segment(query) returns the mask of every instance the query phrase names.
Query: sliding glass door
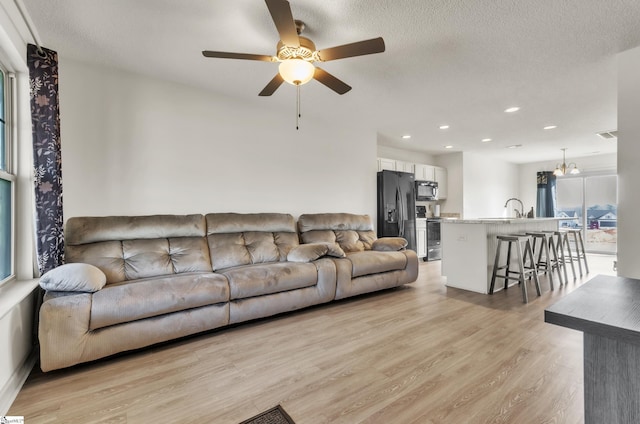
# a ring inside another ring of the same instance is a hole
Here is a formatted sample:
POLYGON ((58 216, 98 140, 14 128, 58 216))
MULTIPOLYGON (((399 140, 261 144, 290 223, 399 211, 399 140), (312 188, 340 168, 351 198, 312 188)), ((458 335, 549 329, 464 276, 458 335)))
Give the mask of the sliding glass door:
POLYGON ((585 177, 585 201, 586 213, 585 230, 586 228, 585 249, 589 251, 607 253, 616 253, 617 241, 617 177, 614 175, 606 176, 585 177))
POLYGON ((568 228, 577 228, 582 230, 586 251, 596 253, 608 253, 615 254, 617 250, 617 175, 594 175, 593 176, 561 177, 557 179, 557 207, 556 216, 568 218, 560 222, 561 227, 568 228))

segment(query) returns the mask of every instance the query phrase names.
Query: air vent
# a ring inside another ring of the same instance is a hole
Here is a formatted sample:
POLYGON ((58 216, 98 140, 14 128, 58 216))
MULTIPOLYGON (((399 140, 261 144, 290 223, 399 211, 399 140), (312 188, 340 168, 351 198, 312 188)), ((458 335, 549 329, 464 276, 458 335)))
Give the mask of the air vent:
POLYGON ((617 130, 610 130, 612 131, 608 131, 597 133, 598 136, 604 139, 610 139, 617 138, 617 130))

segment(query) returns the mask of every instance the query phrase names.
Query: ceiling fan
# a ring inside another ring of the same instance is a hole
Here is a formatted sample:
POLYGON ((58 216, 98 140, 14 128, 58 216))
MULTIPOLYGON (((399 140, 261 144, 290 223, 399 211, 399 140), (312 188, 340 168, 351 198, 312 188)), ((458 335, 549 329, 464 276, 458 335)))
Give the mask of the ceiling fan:
POLYGON ((279 72, 265 87, 258 96, 270 96, 285 81, 298 87, 314 78, 340 95, 352 90, 350 86, 312 63, 316 62, 322 62, 358 56, 384 52, 385 48, 384 40, 380 37, 321 50, 316 50, 315 44, 309 39, 300 35, 304 28, 304 22, 293 19, 289 2, 285 0, 265 0, 270 13, 280 37, 277 47, 277 52, 275 56, 252 54, 223 52, 206 50, 202 52, 205 57, 252 60, 272 62, 280 62, 279 72))

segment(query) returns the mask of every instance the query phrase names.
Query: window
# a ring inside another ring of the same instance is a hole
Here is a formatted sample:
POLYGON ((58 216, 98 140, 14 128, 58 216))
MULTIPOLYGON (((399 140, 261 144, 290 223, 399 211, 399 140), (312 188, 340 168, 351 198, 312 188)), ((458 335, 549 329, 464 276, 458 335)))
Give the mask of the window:
POLYGON ((569 178, 557 179, 557 193, 558 211, 556 216, 567 217, 566 221, 560 221, 561 227, 568 227, 582 229, 586 252, 615 254, 617 250, 617 175, 591 175, 569 178))
POLYGON ((11 100, 10 96, 12 92, 10 83, 11 79, 4 68, 0 67, 0 282, 7 280, 14 275, 14 195, 15 176, 12 172, 11 156, 10 113, 11 100))

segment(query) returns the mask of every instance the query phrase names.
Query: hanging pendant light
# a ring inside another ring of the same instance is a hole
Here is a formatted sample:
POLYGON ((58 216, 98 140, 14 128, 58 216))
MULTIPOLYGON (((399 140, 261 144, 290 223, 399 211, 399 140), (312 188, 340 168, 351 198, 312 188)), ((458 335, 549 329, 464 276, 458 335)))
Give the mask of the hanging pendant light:
POLYGON ((566 152, 567 148, 562 148, 563 154, 563 160, 562 164, 557 165, 555 171, 554 169, 553 175, 558 176, 563 176, 569 173, 574 175, 580 173, 580 171, 576 164, 572 162, 567 165, 566 162, 566 152))

